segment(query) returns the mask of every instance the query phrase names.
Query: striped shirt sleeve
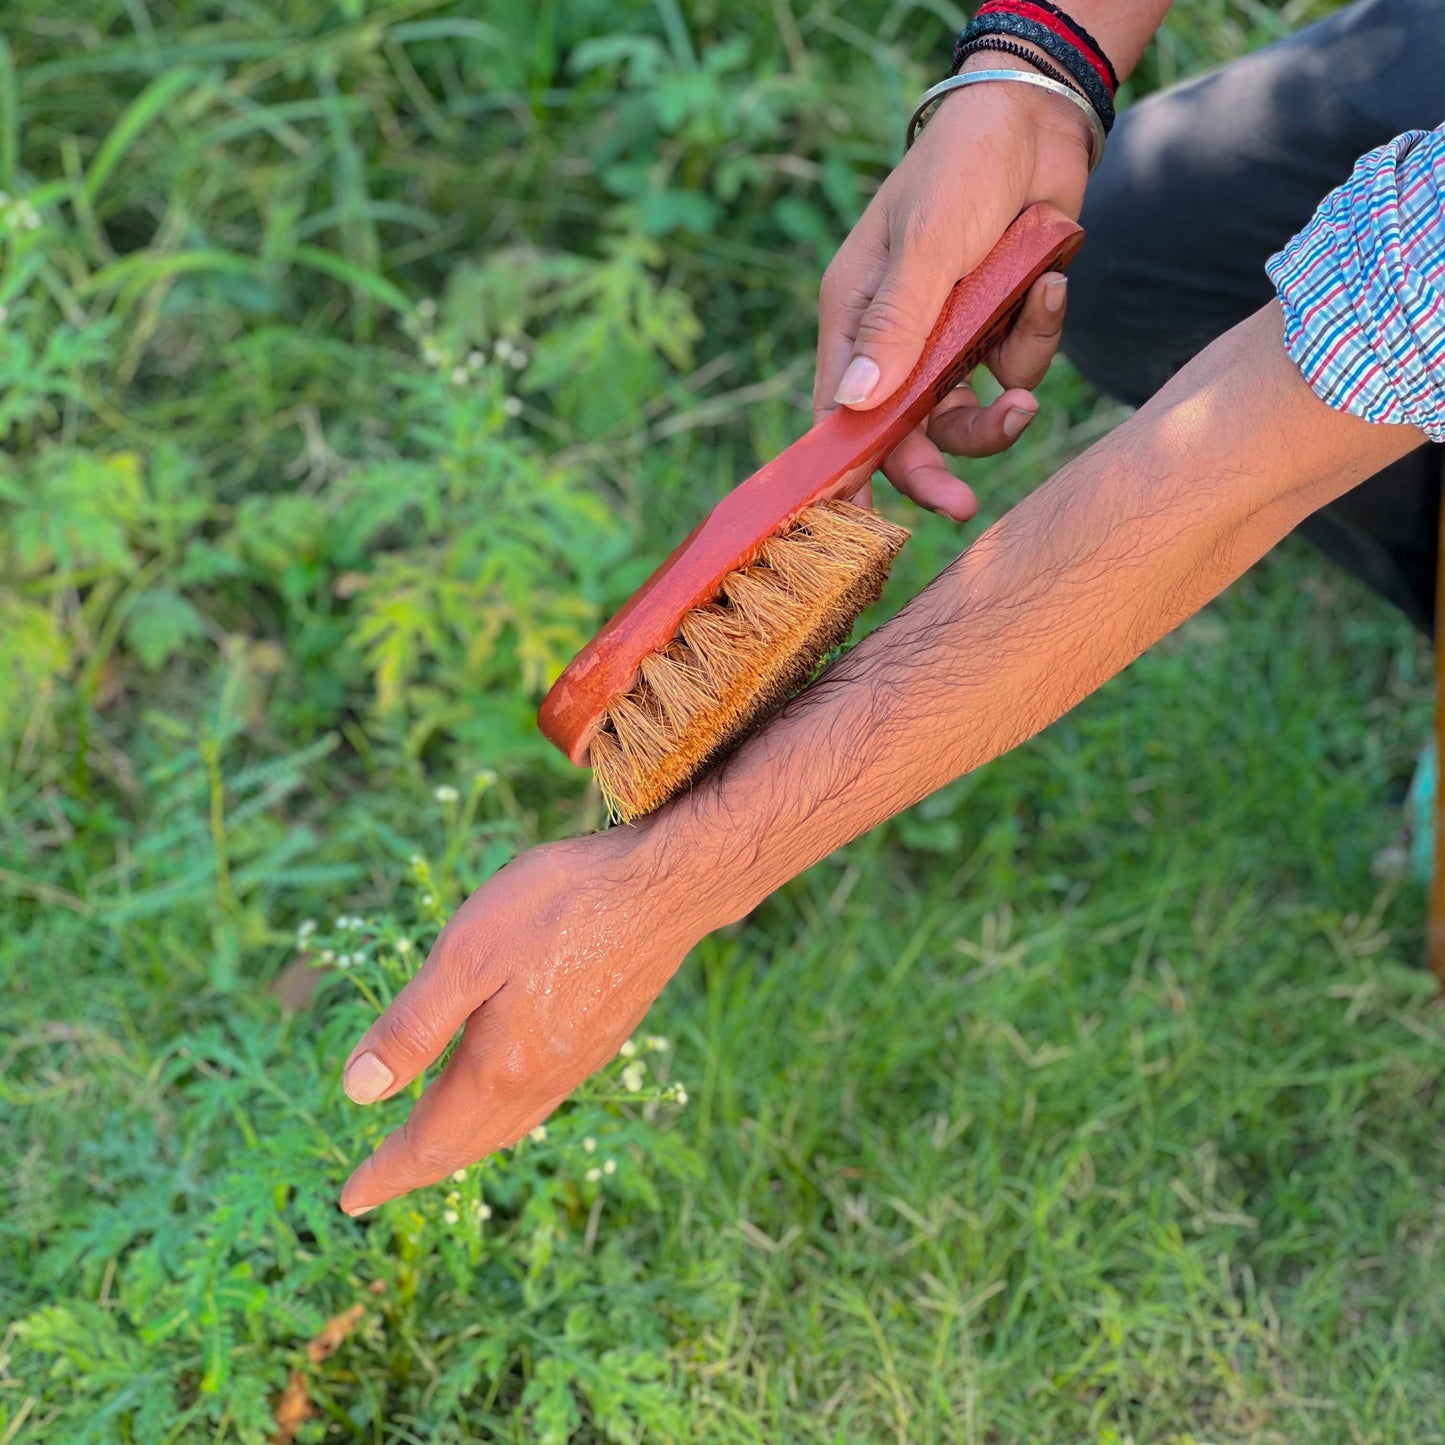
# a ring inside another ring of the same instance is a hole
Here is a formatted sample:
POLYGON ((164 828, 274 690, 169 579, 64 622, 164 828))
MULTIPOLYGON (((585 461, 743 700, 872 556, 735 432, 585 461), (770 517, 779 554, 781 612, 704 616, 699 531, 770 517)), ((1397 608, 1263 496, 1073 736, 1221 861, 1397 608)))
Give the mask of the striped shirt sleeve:
POLYGON ((1283 305, 1286 349, 1315 393, 1333 408, 1376 422, 1414 425, 1436 442, 1445 441, 1445 128, 1408 132, 1362 157, 1348 180, 1326 197, 1307 226, 1267 262, 1266 269, 1283 305))

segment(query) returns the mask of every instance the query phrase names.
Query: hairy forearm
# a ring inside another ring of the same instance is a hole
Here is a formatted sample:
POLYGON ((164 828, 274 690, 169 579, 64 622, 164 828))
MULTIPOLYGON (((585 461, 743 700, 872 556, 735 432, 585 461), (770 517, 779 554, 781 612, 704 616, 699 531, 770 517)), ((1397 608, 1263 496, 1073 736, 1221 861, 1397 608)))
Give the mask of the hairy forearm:
POLYGON ((1414 428, 1377 426, 1328 410, 1306 387, 1282 348, 1278 307, 1272 304, 1216 342, 1132 418, 1009 512, 895 619, 872 634, 694 791, 658 814, 647 829, 649 851, 697 909, 704 930, 739 917, 777 887, 840 845, 1043 729, 1226 587, 1309 513, 1423 441, 1414 428))

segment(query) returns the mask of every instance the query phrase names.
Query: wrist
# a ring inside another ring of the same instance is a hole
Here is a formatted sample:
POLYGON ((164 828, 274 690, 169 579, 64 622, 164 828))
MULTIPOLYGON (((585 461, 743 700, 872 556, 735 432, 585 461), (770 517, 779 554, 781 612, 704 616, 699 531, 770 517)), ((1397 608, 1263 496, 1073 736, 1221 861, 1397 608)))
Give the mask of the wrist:
POLYGON ((810 856, 791 857, 805 832, 769 804, 777 799, 769 786, 771 766, 758 757, 758 749, 745 744, 737 763, 720 769, 637 825, 646 835, 638 840, 637 876, 661 903, 671 925, 686 935, 689 947, 712 932, 746 917, 768 896, 815 860, 810 856))
POLYGON ((653 927, 686 951, 716 929, 735 921, 750 911, 738 871, 729 867, 718 858, 723 842, 721 830, 705 828, 693 803, 695 792, 669 802, 647 817, 597 836, 608 841, 628 895, 644 901, 653 927))
MULTIPOLYGON (((1089 121, 1078 108, 1063 98, 1029 86, 1013 84, 967 86, 976 97, 990 91, 998 104, 1010 107, 1025 120, 1033 134, 1046 139, 1057 138, 1078 149, 1082 156, 1086 174, 1093 140, 1089 121)), ((954 73, 961 75, 984 70, 1011 70, 1053 78, 1059 73, 1038 48, 1025 41, 1012 41, 1014 48, 1028 52, 1038 63, 1033 63, 1014 53, 992 50, 979 51, 966 57, 954 73)), ((946 97, 940 108, 941 115, 956 97, 946 97)))

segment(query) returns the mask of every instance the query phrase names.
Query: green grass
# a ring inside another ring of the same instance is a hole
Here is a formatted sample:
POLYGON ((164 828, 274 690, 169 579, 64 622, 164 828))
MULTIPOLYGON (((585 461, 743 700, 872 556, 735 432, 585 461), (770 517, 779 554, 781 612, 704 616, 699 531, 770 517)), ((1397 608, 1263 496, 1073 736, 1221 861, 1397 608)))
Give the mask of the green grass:
MULTIPOLYGON (((12 0, 0 55, 0 188, 37 211, 0 211, 0 1206, 0 1445, 267 1440, 291 1369, 314 1407, 303 1442, 832 1441, 1395 1445, 1443 1440, 1445 1038, 1422 961, 1422 896, 1375 861, 1398 841, 1402 796, 1432 713, 1430 653, 1390 611, 1293 542, 1047 734, 839 853, 696 952, 646 1026, 671 1040, 636 1095, 611 1070, 514 1154, 353 1223, 333 1207, 341 1180, 404 1107, 358 1112, 339 1093, 338 1064, 463 892, 529 842, 600 821, 596 800, 536 736, 530 717, 546 680, 702 505, 803 424, 819 267, 896 153, 898 125, 959 17, 952 5, 763 3, 193 3, 12 0), (365 1319, 327 1360, 305 1355, 327 1318, 361 1303, 365 1319)), ((971 473, 992 516, 1118 418, 1060 365, 1025 443, 971 473)), ((1216 64, 1328 6, 1180 5, 1135 88, 1216 64)), ((880 617, 957 553, 958 529, 896 509, 916 528, 880 617)))

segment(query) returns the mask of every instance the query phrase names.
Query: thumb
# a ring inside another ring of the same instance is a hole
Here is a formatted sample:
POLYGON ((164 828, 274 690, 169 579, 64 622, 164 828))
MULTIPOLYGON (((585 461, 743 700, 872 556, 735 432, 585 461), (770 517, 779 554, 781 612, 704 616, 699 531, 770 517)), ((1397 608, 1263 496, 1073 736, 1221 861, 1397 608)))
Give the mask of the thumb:
POLYGON ((453 927, 443 931, 423 967, 409 980, 352 1051, 343 1070, 343 1088, 355 1103, 370 1104, 398 1092, 440 1057, 464 1023, 484 1002, 499 980, 486 987, 488 971, 453 927))
POLYGON ((956 260, 949 260, 928 231, 911 222, 906 229, 898 227, 890 238, 889 260, 872 298, 858 319, 849 362, 843 373, 834 398, 839 405, 868 410, 896 391, 917 363, 926 340, 956 279, 962 274, 956 260))

